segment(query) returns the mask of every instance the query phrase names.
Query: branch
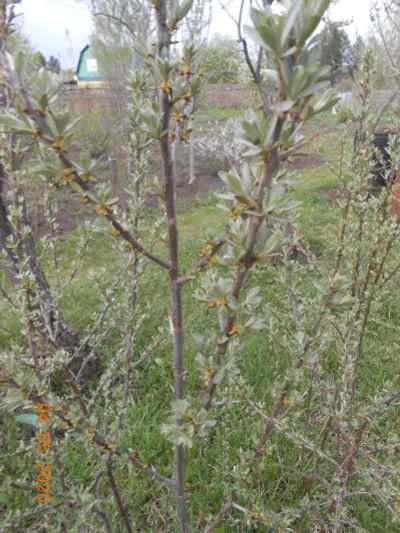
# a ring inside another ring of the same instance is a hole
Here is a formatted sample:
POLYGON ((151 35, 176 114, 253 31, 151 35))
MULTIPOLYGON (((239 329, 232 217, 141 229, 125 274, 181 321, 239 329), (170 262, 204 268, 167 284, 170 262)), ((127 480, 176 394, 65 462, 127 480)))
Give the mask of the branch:
POLYGON ((223 520, 224 516, 232 509, 236 509, 243 513, 249 513, 249 510, 241 506, 230 500, 222 506, 218 514, 218 517, 207 526, 203 533, 209 533, 215 529, 223 520))
POLYGON ((242 25, 243 15, 245 0, 241 0, 241 4, 240 4, 238 20, 230 14, 226 7, 220 2, 221 6, 227 13, 233 21, 237 27, 238 39, 242 46, 245 59, 247 65, 249 69, 254 82, 258 89, 263 102, 263 111, 267 116, 269 112, 269 104, 268 99, 261 87, 261 75, 260 75, 262 55, 262 50, 260 49, 257 60, 257 66, 255 67, 251 59, 250 54, 248 47, 247 41, 244 37, 242 31, 242 25))
POLYGON ((292 155, 299 151, 302 148, 313 141, 317 138, 327 133, 328 130, 324 130, 326 131, 321 131, 309 137, 308 137, 297 143, 293 146, 287 150, 280 153, 279 156, 280 161, 284 162, 287 159, 292 155))
POLYGON ((111 465, 111 461, 112 455, 111 453, 107 461, 107 473, 112 491, 114 496, 115 501, 122 519, 128 532, 129 533, 134 533, 126 510, 123 505, 120 493, 115 480, 111 465))
MULTIPOLYGON (((129 458, 133 465, 147 474, 154 479, 158 480, 171 487, 175 485, 175 481, 158 473, 153 467, 143 463, 137 458, 135 453, 130 453, 129 458)), ((3 374, 0 378, 0 383, 7 384, 23 392, 26 399, 35 403, 43 402, 43 395, 27 390, 16 382, 13 377, 3 374)), ((123 458, 125 454, 122 451, 115 447, 115 444, 106 442, 98 433, 97 430, 93 433, 92 442, 96 444, 104 450, 108 450, 119 457, 123 458)), ((66 414, 63 410, 55 409, 52 412, 72 429, 81 434, 86 434, 85 430, 80 425, 76 424, 67 418, 66 414)))
POLYGON ((226 242, 226 238, 222 237, 212 244, 212 249, 199 260, 193 272, 190 272, 180 277, 178 281, 179 285, 182 286, 192 279, 208 265, 210 261, 216 254, 226 242))
POLYGON ((126 21, 119 17, 108 13, 102 12, 96 12, 92 13, 93 18, 94 17, 105 17, 111 19, 125 27, 134 38, 138 37, 137 36, 136 32, 134 30, 126 21))
MULTIPOLYGON (((147 258, 163 268, 170 271, 170 264, 155 255, 140 244, 133 236, 133 235, 120 224, 113 213, 109 211, 105 216, 124 239, 135 249, 147 258)), ((75 177, 76 183, 86 192, 90 191, 88 184, 84 181, 75 170, 70 174, 75 177)), ((73 166, 71 161, 62 152, 58 152, 58 156, 64 167, 66 169, 70 170, 73 166)))
POLYGON ((375 131, 382 117, 386 111, 387 109, 392 103, 395 99, 399 92, 399 87, 396 87, 392 92, 387 99, 383 104, 377 114, 374 122, 372 128, 372 132, 376 132, 375 131))
POLYGON ((239 15, 237 23, 238 37, 241 44, 242 44, 246 62, 256 85, 260 85, 260 77, 253 64, 251 60, 246 39, 243 37, 242 30, 242 23, 243 15, 245 0, 242 0, 239 11, 239 15))
MULTIPOLYGON (((131 233, 120 224, 113 213, 110 212, 105 215, 112 225, 127 242, 135 249, 144 256, 159 266, 169 271, 171 267, 169 263, 156 256, 151 252, 145 248, 135 239, 131 233)), ((88 191, 90 190, 87 184, 81 179, 79 175, 75 172, 76 178, 76 182, 81 186, 83 190, 88 191)), ((69 161, 64 154, 60 153, 59 154, 61 160, 65 159, 66 163, 64 164, 68 165, 69 161)), ((65 168, 72 168, 69 166, 65 166, 65 168)))
POLYGON ((132 236, 130 232, 123 227, 116 219, 112 213, 107 213, 106 217, 112 224, 114 228, 118 231, 124 239, 132 245, 132 247, 142 254, 144 256, 158 265, 163 268, 169 271, 171 267, 169 263, 156 256, 145 248, 132 236))
POLYGON ((385 49, 390 62, 395 73, 394 79, 395 79, 398 85, 400 85, 398 74, 398 69, 391 52, 386 38, 384 32, 382 25, 381 19, 379 13, 379 9, 375 3, 371 9, 371 13, 374 9, 377 22, 378 31, 382 40, 385 49))
MULTIPOLYGON (((167 219, 169 257, 171 268, 169 269, 171 329, 173 349, 174 398, 181 401, 184 397, 184 345, 182 299, 182 288, 179 282, 180 275, 179 254, 179 240, 175 198, 176 170, 174 163, 174 155, 171 151, 169 135, 171 127, 171 118, 172 104, 168 93, 160 88, 158 94, 159 105, 162 116, 162 134, 159 140, 165 189, 164 203, 167 219)), ((182 444, 175 444, 174 449, 174 474, 176 497, 177 516, 180 533, 188 533, 184 480, 184 448, 182 444)), ((159 0, 156 12, 157 34, 157 59, 161 60, 164 55, 169 59, 172 33, 168 27, 168 10, 169 2, 165 0, 159 0)), ((183 425, 183 420, 179 417, 177 422, 179 426, 183 425)))
POLYGON ((139 359, 134 362, 131 367, 133 369, 138 366, 142 363, 149 357, 153 354, 156 349, 165 341, 170 337, 167 336, 163 336, 159 338, 149 347, 149 348, 140 355, 139 359))
POLYGON ((19 515, 16 517, 12 519, 12 524, 20 523, 20 522, 24 521, 29 520, 38 514, 40 514, 47 513, 64 505, 64 502, 59 502, 61 503, 57 503, 48 505, 43 505, 39 507, 40 508, 36 510, 25 515, 19 515))
POLYGON ((94 512, 98 515, 103 522, 104 528, 106 532, 107 533, 112 533, 112 524, 108 516, 105 511, 96 506, 93 508, 94 512))
MULTIPOLYGON (((113 226, 130 245, 147 258, 166 270, 170 270, 171 265, 153 254, 141 245, 117 220, 112 212, 108 212, 105 216, 110 221, 113 226)), ((47 145, 52 146, 51 134, 48 139, 46 134, 50 132, 46 121, 37 110, 23 84, 19 79, 19 93, 22 100, 26 107, 25 113, 34 121, 42 135, 42 139, 47 145)), ((68 170, 72 179, 86 192, 90 192, 90 188, 87 182, 85 182, 74 168, 72 161, 60 150, 55 150, 65 170, 68 170)))
MULTIPOLYGON (((389 406, 400 398, 400 390, 398 390, 390 396, 384 399, 381 403, 383 407, 387 407, 389 406)), ((365 418, 367 418, 373 417, 380 413, 382 408, 377 407, 373 407, 370 411, 367 417, 365 418)))
MULTIPOLYGON (((253 253, 256 243, 259 230, 263 219, 257 216, 253 216, 244 247, 244 254, 242 260, 243 267, 239 271, 232 286, 230 293, 236 300, 238 300, 250 270, 253 264, 253 253)), ((264 162, 265 166, 264 175, 258 189, 257 206, 261 208, 267 190, 271 184, 274 177, 280 166, 278 142, 286 118, 286 114, 283 118, 278 118, 276 124, 274 134, 274 141, 275 147, 271 153, 264 162)), ((223 336, 226 340, 219 345, 217 356, 217 363, 220 365, 225 356, 232 336, 230 332, 234 325, 234 315, 232 314, 225 322, 221 329, 223 336)), ((212 376, 211 377, 206 391, 203 397, 203 407, 207 410, 211 409, 213 399, 217 386, 212 376)))
POLYGON ((298 311, 296 300, 293 291, 293 271, 292 266, 288 259, 287 270, 287 286, 288 300, 291 313, 292 319, 298 331, 302 331, 302 325, 300 317, 298 311))

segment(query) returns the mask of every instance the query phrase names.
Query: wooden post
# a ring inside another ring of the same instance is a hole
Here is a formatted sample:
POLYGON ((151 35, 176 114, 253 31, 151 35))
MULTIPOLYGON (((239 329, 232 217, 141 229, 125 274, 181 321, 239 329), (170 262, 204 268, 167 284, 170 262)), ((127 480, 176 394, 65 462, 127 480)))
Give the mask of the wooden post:
POLYGON ((195 143, 194 143, 192 138, 190 136, 189 141, 189 183, 193 182, 195 178, 195 143))
POLYGON ((120 188, 119 184, 118 173, 117 162, 115 158, 111 157, 109 157, 110 168, 112 185, 113 195, 114 196, 120 198, 120 188))
POLYGON ((111 177, 113 196, 119 198, 119 205, 122 209, 126 209, 126 203, 118 173, 117 159, 113 157, 109 157, 108 162, 109 160, 111 177))

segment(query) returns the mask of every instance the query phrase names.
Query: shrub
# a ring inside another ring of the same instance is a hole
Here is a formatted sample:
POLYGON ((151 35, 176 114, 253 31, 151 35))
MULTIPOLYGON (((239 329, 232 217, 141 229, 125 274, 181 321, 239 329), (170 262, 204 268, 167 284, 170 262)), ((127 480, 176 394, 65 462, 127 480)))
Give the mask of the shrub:
POLYGON ((230 38, 217 36, 213 38, 208 44, 204 46, 200 52, 199 63, 199 73, 204 82, 212 84, 221 83, 241 83, 245 78, 246 74, 245 65, 236 41, 230 38))
MULTIPOLYGON (((269 76, 277 82, 271 113, 247 111, 236 134, 244 149, 242 166, 220 174, 226 190, 218 195, 226 226, 221 236, 211 230, 199 253, 182 254, 175 194, 177 146, 190 138, 192 100, 199 93, 194 47, 184 46, 180 60, 169 53, 176 30, 190 7, 190 2, 152 1, 158 30, 156 47, 142 41, 137 47, 147 66, 144 72, 135 72, 132 80, 129 145, 130 179, 122 202, 112 196, 109 185, 97 182, 93 160, 71 156, 72 118, 51 106, 52 77, 40 70, 32 86, 27 86, 23 58, 10 59, 6 76, 17 106, 0 117, 5 136, 19 135, 26 159, 25 169, 66 183, 99 219, 102 236, 95 240, 96 262, 82 272, 93 298, 84 338, 103 353, 103 373, 85 390, 64 349, 39 344, 39 318, 30 305, 35 282, 26 256, 17 254, 20 242, 12 243, 22 281, 11 301, 21 331, 17 342, 6 348, 1 367, 5 408, 26 414, 50 405, 51 419, 42 415, 37 434, 39 459, 58 481, 53 503, 38 514, 24 494, 35 460, 30 446, 11 428, 14 451, 6 450, 13 461, 5 466, 7 478, 20 474, 19 502, 28 512, 21 516, 14 505, 7 517, 7 529, 38 527, 78 530, 168 530, 185 532, 200 529, 207 533, 221 527, 227 530, 310 531, 314 529, 335 532, 368 527, 356 512, 361 500, 378 502, 379 509, 398 524, 398 435, 391 428, 399 395, 397 376, 385 378, 385 384, 360 383, 360 368, 375 356, 374 330, 383 298, 399 280, 398 244, 400 221, 390 215, 391 187, 372 200, 365 193, 370 173, 368 131, 354 161, 347 161, 345 129, 337 175, 342 189, 340 233, 324 263, 317 260, 297 235, 293 214, 298 206, 289 192, 299 184, 288 164, 310 140, 303 126, 338 102, 334 93, 325 89, 328 71, 313 59, 315 40, 311 38, 330 3, 326 0, 286 2, 286 9, 275 15, 269 7, 250 11, 253 24, 247 33, 275 59, 269 76), (163 162, 161 176, 151 177, 149 159, 154 148, 159 150, 163 162), (301 248, 308 261, 305 265, 291 261, 291 251, 301 248), (158 199, 158 209, 147 212, 145 203, 149 193, 158 199), (255 381, 243 369, 250 358, 252 373, 264 379, 255 381), (54 374, 64 377, 55 384, 54 374), (186 311, 192 306, 192 321, 186 311), (107 503, 111 494, 116 505, 107 503)), ((368 54, 362 70, 360 129, 372 128, 367 97, 374 64, 368 54)), ((59 288, 65 288, 56 240, 47 249, 59 288)), ((10 220, 25 231, 17 205, 10 220)), ((25 417, 18 422, 35 426, 35 419, 25 417)), ((40 497, 46 496, 48 487, 38 486, 40 497)))

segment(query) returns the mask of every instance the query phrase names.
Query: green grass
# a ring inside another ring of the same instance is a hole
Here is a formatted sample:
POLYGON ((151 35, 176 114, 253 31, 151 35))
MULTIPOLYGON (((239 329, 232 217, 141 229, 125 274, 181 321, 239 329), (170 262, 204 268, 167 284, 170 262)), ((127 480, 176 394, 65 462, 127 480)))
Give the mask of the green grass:
POLYGON ((203 121, 217 120, 221 121, 225 121, 231 118, 240 118, 244 112, 240 109, 232 108, 223 108, 217 107, 219 108, 209 108, 205 110, 201 109, 195 114, 195 119, 200 122, 203 121))
MULTIPOLYGON (((201 531, 209 514, 215 513, 226 499, 225 482, 232 479, 232 467, 240 462, 240 450, 254 449, 253 437, 259 435, 259 428, 249 432, 249 416, 243 404, 233 404, 217 413, 218 424, 212 433, 211 441, 199 441, 187 454, 186 480, 188 484, 189 514, 192 531, 201 531)), ((172 383, 171 347, 168 341, 136 373, 129 400, 129 408, 119 444, 122 450, 136 450, 144 463, 152 463, 163 475, 171 475, 171 447, 161 436, 158 428, 168 417, 172 383)), ((302 183, 293 195, 301 204, 298 223, 312 249, 328 261, 331 253, 330 243, 338 233, 339 214, 335 202, 323 192, 338 187, 337 180, 323 167, 302 170, 302 183)), ((153 482, 119 459, 115 459, 118 486, 139 531, 151 533, 159 530, 176 531, 175 523, 169 521, 174 514, 174 497, 163 486, 153 482)), ((271 440, 279 452, 279 463, 267 456, 260 460, 258 481, 253 485, 253 501, 278 513, 284 507, 298 507, 306 493, 303 486, 293 474, 299 459, 299 451, 287 439, 275 434, 271 440)), ((61 302, 66 316, 78 329, 84 330, 101 306, 101 299, 94 289, 88 273, 100 267, 106 267, 106 276, 110 281, 119 269, 109 236, 95 235, 79 273, 61 302)), ((245 348, 240 363, 241 371, 256 400, 270 402, 271 388, 289 363, 284 353, 262 332, 244 339, 245 348)), ((181 262, 183 270, 192 268, 209 229, 216 236, 224 229, 224 219, 215 198, 210 196, 191 203, 180 204, 178 217, 181 241, 181 262)), ((390 329, 371 330, 359 381, 366 394, 382 386, 398 366, 398 351, 392 354, 394 334, 390 329), (385 356, 379 359, 375 356, 383 344, 385 356)), ((169 327, 165 315, 168 308, 167 275, 150 266, 141 289, 141 299, 152 307, 152 314, 143 324, 133 346, 136 354, 146 347, 148 341, 160 326, 169 327)), ((192 334, 207 332, 213 323, 212 312, 201 307, 192 296, 193 282, 183 291, 186 340, 187 395, 197 395, 202 386, 200 379, 196 377, 195 356, 202 348, 193 341, 192 334)), ((12 414, 5 417, 4 424, 7 445, 3 467, 6 477, 28 482, 34 470, 34 454, 32 433, 14 424, 12 414), (15 453, 21 442, 28 449, 24 463, 15 453)), ((69 434, 61 455, 67 478, 78 500, 93 480, 100 466, 97 452, 88 453, 77 438, 69 434)), ((388 514, 379 503, 358 499, 353 502, 353 514, 367 532, 394 533, 388 514)), ((252 283, 261 285, 263 300, 270 305, 279 307, 283 294, 279 279, 283 269, 278 265, 257 270, 252 283)), ((11 496, 0 492, 0 506, 13 510, 29 508, 32 496, 16 489, 11 496)), ((66 269, 75 256, 77 231, 64 238, 60 259, 66 269)), ((381 308, 382 320, 395 323, 400 320, 398 296, 394 295, 381 308)), ((105 361, 120 342, 120 332, 114 327, 100 349, 105 361)), ((270 529, 247 527, 230 522, 215 529, 219 533, 265 531, 270 529)), ((101 486, 107 512, 120 524, 110 494, 101 486)), ((306 271, 302 287, 305 297, 316 291, 306 271)), ((19 327, 11 313, 6 316, 5 324, 17 333, 19 327)), ((308 533, 310 525, 299 520, 295 533, 308 533)), ((5 349, 13 341, 6 335, 1 335, 0 342, 5 349)), ((54 493, 61 489, 55 479, 54 493)), ((107 436, 108 427, 101 427, 101 432, 107 436)), ((114 531, 118 533, 124 529, 119 524, 114 531)))

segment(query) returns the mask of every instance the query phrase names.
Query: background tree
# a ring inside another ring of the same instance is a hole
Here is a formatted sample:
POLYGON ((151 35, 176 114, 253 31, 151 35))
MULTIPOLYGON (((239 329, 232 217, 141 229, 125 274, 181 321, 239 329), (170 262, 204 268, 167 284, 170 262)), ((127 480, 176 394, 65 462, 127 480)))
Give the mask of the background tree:
POLYGON ((380 1, 374 0, 371 4, 371 19, 375 31, 373 36, 368 39, 373 42, 380 58, 379 64, 380 72, 380 85, 386 89, 390 88, 390 92, 377 114, 376 121, 376 126, 378 125, 385 112, 395 103, 400 91, 400 41, 399 37, 400 33, 400 4, 399 0, 384 0, 380 1))
POLYGON ((199 71, 205 83, 239 83, 245 78, 246 72, 242 54, 236 41, 230 37, 216 36, 203 47, 199 59, 199 71))
POLYGON ((42 52, 38 51, 33 53, 32 54, 32 59, 39 67, 43 67, 52 72, 59 75, 61 71, 61 67, 59 59, 54 56, 50 55, 49 59, 47 61, 42 52))
POLYGON ((355 72, 359 69, 361 65, 366 52, 366 46, 364 40, 361 35, 357 35, 354 43, 352 44, 349 55, 350 73, 353 76, 355 72))
POLYGON ((61 67, 59 59, 51 55, 50 56, 46 63, 46 68, 50 71, 57 74, 60 74, 61 70, 61 67))
POLYGON ((212 18, 213 9, 212 0, 197 0, 194 4, 189 14, 182 24, 181 34, 184 42, 193 42, 198 46, 205 41, 207 41, 209 36, 209 30, 212 18))
POLYGON ((117 162, 116 169, 117 174, 123 179, 127 179, 126 164, 126 155, 120 150, 125 141, 124 138, 128 135, 127 110, 128 95, 127 88, 130 82, 132 70, 140 64, 140 59, 135 51, 136 40, 140 38, 148 39, 152 32, 152 9, 149 2, 138 0, 117 0, 113 2, 106 0, 85 0, 91 11, 94 22, 94 29, 90 39, 95 54, 102 68, 102 75, 108 85, 108 89, 105 95, 109 102, 109 107, 113 109, 113 121, 102 120, 104 126, 114 153, 114 157, 117 162))
POLYGON ((131 70, 135 65, 134 42, 140 36, 148 38, 150 34, 151 18, 151 9, 149 3, 136 0, 119 0, 112 2, 105 0, 86 0, 94 18, 94 30, 91 40, 97 55, 103 67, 105 77, 109 81, 122 86, 127 84, 131 70))
POLYGON ((360 59, 357 55, 357 49, 352 46, 347 32, 343 29, 339 23, 328 21, 323 29, 321 33, 321 59, 322 63, 329 66, 331 70, 330 75, 331 83, 334 85, 341 81, 342 79, 351 75, 359 63, 360 59))
POLYGON ((45 67, 46 65, 46 59, 42 52, 38 51, 36 52, 34 52, 32 56, 33 58, 33 59, 39 67, 45 67))

